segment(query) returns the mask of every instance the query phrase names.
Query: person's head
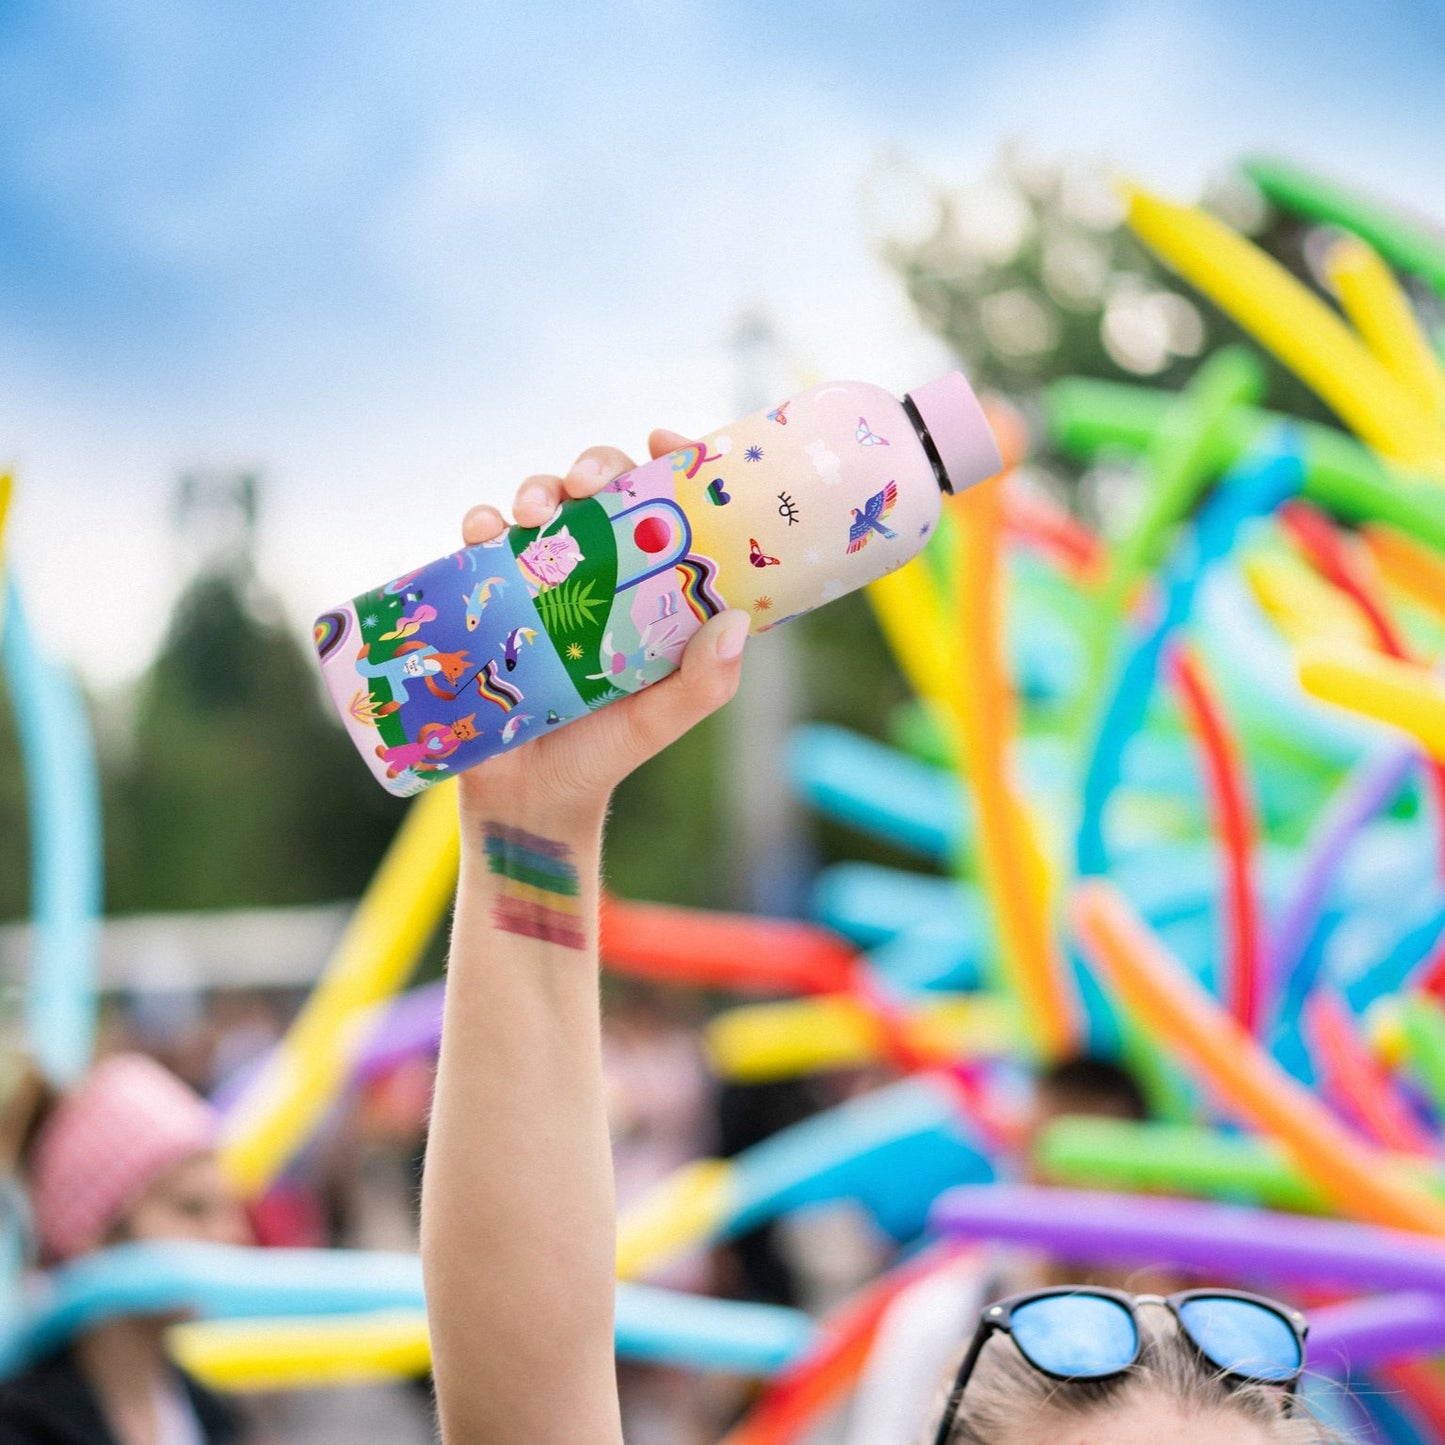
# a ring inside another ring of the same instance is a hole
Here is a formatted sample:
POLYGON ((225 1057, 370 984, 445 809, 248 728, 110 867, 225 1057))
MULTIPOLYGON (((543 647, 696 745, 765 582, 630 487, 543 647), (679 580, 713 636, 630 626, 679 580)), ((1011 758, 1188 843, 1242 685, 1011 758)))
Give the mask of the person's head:
MULTIPOLYGON (((963 1385, 946 1445, 1160 1445, 1347 1445, 1316 1421, 1290 1394, 1286 1384, 1246 1381, 1213 1363, 1181 1327, 1178 1316, 1155 1296, 1139 1297, 1133 1308, 1138 1355, 1126 1368, 1100 1379, 1060 1378, 1033 1363, 1020 1346, 1028 1342, 1028 1326, 988 1333, 983 1325, 971 1372, 965 1358, 963 1385)), ((1038 1354, 1061 1348, 1057 1324, 1033 1324, 1038 1354)), ((1090 1322, 1086 1347, 1097 1352, 1109 1325, 1090 1322)), ((1283 1326, 1271 1348, 1288 1351, 1289 1326, 1283 1326)), ((1277 1306, 1282 1318, 1298 1320, 1286 1306, 1277 1306)))
POLYGON ((1092 1055, 1075 1055, 1051 1065, 1039 1075, 1035 1088, 1035 1124, 1040 1127, 1055 1118, 1067 1115, 1083 1115, 1145 1122, 1151 1114, 1143 1088, 1132 1073, 1120 1063, 1092 1055))
POLYGON ((238 1244, 251 1242, 251 1232, 240 1201, 224 1177, 216 1155, 217 1118, 213 1110, 186 1085, 153 1060, 141 1054, 115 1054, 98 1063, 80 1083, 60 1099, 37 1132, 29 1152, 29 1187, 42 1258, 55 1263, 89 1252, 105 1244, 141 1240, 180 1240, 238 1244))

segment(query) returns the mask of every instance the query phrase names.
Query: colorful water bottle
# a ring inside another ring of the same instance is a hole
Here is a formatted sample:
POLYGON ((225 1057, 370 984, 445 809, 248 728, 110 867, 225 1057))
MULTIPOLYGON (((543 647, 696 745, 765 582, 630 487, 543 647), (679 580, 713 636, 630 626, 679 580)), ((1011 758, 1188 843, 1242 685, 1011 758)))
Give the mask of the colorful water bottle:
POLYGON ((729 607, 750 611, 756 634, 818 607, 897 568, 920 551, 937 524, 943 491, 958 492, 1000 470, 1000 453, 966 378, 954 371, 911 392, 901 403, 882 388, 863 383, 825 383, 614 479, 594 498, 566 501, 541 528, 513 528, 486 544, 467 547, 361 595, 316 620, 315 639, 328 689, 357 747, 386 789, 403 797, 569 722, 674 672, 690 635, 709 617, 729 607))

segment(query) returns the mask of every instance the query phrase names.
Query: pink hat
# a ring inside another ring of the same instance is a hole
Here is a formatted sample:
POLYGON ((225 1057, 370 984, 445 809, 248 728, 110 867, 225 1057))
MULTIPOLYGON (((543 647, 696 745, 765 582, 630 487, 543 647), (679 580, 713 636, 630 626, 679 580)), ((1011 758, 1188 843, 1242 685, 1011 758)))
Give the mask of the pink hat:
POLYGON ((193 1090, 148 1056, 120 1053, 102 1060, 56 1108, 38 1133, 31 1155, 30 1183, 31 1199, 43 1255, 61 1261, 98 1247, 157 1174, 186 1158, 215 1148, 218 1120, 213 1110, 193 1090))

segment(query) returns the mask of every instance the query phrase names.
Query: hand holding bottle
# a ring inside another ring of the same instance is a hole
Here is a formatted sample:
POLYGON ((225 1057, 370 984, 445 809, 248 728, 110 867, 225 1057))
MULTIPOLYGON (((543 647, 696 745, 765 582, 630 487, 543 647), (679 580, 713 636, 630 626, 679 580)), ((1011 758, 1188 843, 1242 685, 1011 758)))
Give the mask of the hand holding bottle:
POLYGON ((952 372, 897 400, 882 388, 858 382, 825 383, 695 441, 655 432, 653 460, 636 467, 610 447, 584 453, 566 477, 530 477, 518 494, 516 526, 504 530, 495 509, 478 509, 463 549, 362 594, 318 619, 315 639, 329 691, 354 741, 384 786, 403 796, 625 701, 677 670, 693 634, 721 613, 737 608, 761 633, 871 582, 909 561, 934 533, 943 492, 961 490, 996 472, 1001 462, 985 417, 965 378, 952 372))
MULTIPOLYGON (((612 790, 627 775, 726 702, 736 691, 750 619, 746 611, 724 610, 693 633, 684 650, 680 670, 655 685, 578 720, 574 726, 549 728, 525 752, 507 751, 460 776, 464 809, 485 803, 490 813, 524 811, 528 818, 577 814, 584 823, 600 818, 612 790)), ((522 482, 512 508, 517 527, 541 527, 565 501, 592 497, 617 477, 633 471, 636 464, 618 448, 597 446, 582 452, 565 476, 537 474, 522 482)), ((494 506, 473 507, 462 520, 463 545, 482 548, 507 531, 507 521, 494 506)), ((692 444, 682 435, 659 428, 648 437, 651 456, 655 459, 692 444)))

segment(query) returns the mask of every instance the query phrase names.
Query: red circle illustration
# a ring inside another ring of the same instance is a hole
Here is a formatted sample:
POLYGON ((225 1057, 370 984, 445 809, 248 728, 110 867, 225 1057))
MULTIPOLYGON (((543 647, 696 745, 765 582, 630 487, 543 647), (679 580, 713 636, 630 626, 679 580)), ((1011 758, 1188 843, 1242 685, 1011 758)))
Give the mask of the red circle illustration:
POLYGON ((654 515, 643 519, 637 523, 633 535, 634 544, 642 551, 651 554, 661 552, 669 546, 671 539, 671 531, 666 522, 654 515))

